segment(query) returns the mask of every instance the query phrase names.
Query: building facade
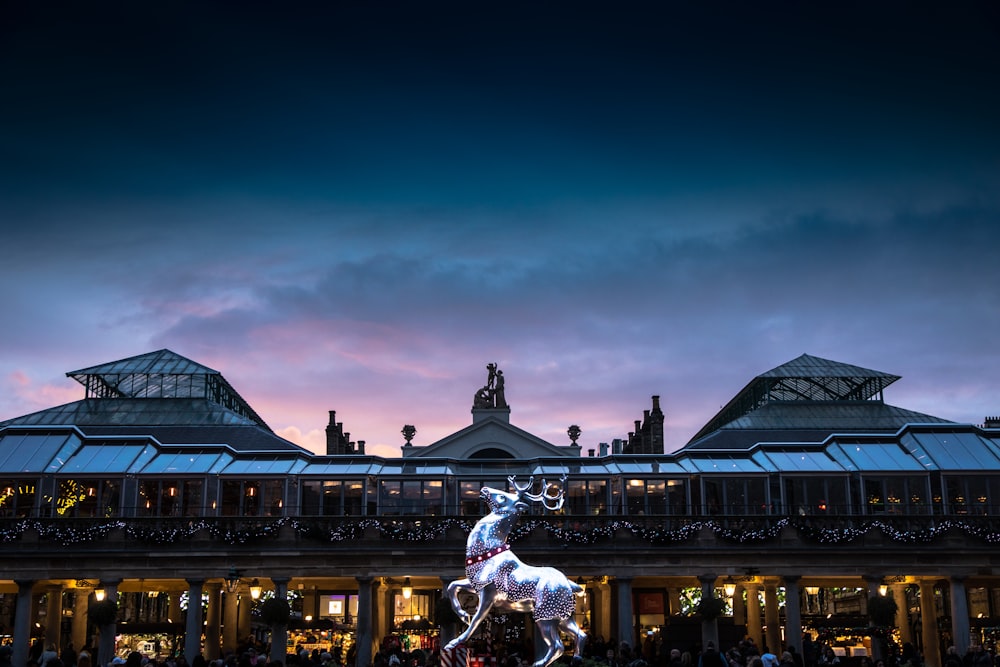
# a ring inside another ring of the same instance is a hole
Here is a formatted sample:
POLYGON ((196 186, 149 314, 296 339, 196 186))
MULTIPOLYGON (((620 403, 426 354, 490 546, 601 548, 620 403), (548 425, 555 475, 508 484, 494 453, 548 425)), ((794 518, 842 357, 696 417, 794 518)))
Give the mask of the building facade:
MULTIPOLYGON (((577 444, 581 429, 570 425, 565 444, 550 443, 513 425, 502 370, 490 364, 485 385, 474 394, 471 425, 426 447, 411 444, 416 429, 405 425, 399 458, 372 457, 330 412, 326 455, 315 454, 277 436, 220 373, 166 349, 66 374, 86 387, 83 400, 0 422, 0 631, 13 646, 14 667, 27 666, 33 638, 78 648, 93 643, 103 665, 120 650, 220 657, 251 635, 268 638, 278 659, 298 646, 338 648, 358 667, 367 667, 387 637, 430 651, 455 628, 442 609, 442 590, 464 574, 464 537, 485 510, 481 487, 510 488, 511 480, 556 483, 565 496, 558 513, 535 507, 523 516, 509 542, 524 562, 556 566, 586 589, 577 606, 578 621, 594 641, 616 639, 637 647, 651 639, 688 648, 709 640, 726 645, 747 635, 761 645, 807 649, 811 641, 829 644, 846 657, 891 650, 885 636, 917 648, 931 667, 941 667, 943 647, 993 643, 1000 627, 1000 423, 988 418, 983 425, 960 424, 890 405, 883 394, 898 376, 805 355, 752 379, 690 442, 671 454, 664 453, 664 414, 657 396, 627 437, 589 449, 577 444), (256 613, 258 596, 293 600, 292 618, 268 623, 256 613), (118 601, 114 617, 94 624, 96 594, 118 601), (897 602, 891 620, 879 620, 876 602, 885 595, 897 602), (697 601, 721 599, 715 615, 697 601)), ((497 620, 482 631, 531 643, 531 623, 497 620)))

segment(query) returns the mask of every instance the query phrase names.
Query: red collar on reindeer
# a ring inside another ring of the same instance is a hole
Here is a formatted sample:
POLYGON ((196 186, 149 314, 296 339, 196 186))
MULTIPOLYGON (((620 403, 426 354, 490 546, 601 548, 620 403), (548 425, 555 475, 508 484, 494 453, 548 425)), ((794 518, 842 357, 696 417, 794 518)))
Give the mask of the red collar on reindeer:
POLYGON ((502 553, 506 551, 510 550, 510 545, 506 543, 476 556, 471 556, 466 558, 466 565, 467 567, 474 564, 482 562, 502 553))

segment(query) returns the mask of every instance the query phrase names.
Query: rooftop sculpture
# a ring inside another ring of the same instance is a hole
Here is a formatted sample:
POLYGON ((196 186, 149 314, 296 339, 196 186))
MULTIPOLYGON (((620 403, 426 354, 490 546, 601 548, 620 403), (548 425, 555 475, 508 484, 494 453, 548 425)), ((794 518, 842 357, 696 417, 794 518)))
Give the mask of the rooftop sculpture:
POLYGON ((484 409, 505 409, 509 407, 505 399, 504 380, 503 371, 498 369, 498 365, 496 362, 487 364, 488 377, 486 385, 477 391, 474 398, 473 408, 484 409))

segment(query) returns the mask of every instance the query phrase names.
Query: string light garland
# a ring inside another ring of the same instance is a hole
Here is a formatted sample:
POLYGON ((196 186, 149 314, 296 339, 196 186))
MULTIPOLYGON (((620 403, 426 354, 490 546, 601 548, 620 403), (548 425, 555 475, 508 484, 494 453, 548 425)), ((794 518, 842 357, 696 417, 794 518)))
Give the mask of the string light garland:
MULTIPOLYGON (((920 528, 900 528, 892 521, 877 519, 857 521, 777 517, 722 522, 711 519, 617 519, 571 523, 562 517, 525 519, 510 533, 509 542, 525 538, 541 528, 553 539, 566 545, 589 545, 612 540, 621 533, 655 545, 683 543, 708 530, 718 539, 735 544, 763 543, 774 539, 786 528, 794 529, 802 541, 829 545, 846 544, 879 530, 891 541, 906 544, 926 544, 951 531, 958 531, 992 545, 1000 544, 1000 519, 993 517, 929 520, 920 528)), ((39 539, 69 545, 106 540, 113 531, 121 531, 128 539, 150 544, 170 544, 190 539, 202 531, 214 539, 229 544, 241 544, 276 537, 283 528, 289 528, 300 537, 334 543, 362 538, 366 531, 373 530, 381 537, 396 541, 425 542, 440 539, 452 530, 468 533, 475 521, 462 518, 426 518, 407 520, 386 517, 358 519, 338 517, 295 518, 279 517, 272 519, 161 519, 151 522, 147 520, 109 519, 103 520, 23 519, 0 525, 0 543, 14 542, 35 531, 39 539)))

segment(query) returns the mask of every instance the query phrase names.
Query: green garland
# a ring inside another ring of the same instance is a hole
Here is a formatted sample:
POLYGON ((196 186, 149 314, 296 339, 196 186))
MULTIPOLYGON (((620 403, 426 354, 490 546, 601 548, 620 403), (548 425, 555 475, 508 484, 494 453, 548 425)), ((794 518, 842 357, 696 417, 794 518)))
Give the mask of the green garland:
MULTIPOLYGON (((891 521, 876 519, 851 524, 833 519, 788 517, 752 518, 742 522, 680 519, 646 520, 615 519, 581 526, 568 526, 560 516, 549 519, 526 519, 511 532, 510 542, 527 537, 538 528, 544 529, 550 537, 567 545, 587 545, 614 540, 618 533, 623 532, 654 545, 674 544, 688 541, 704 530, 710 530, 718 539, 735 544, 761 544, 773 539, 785 528, 793 528, 804 542, 838 545, 848 544, 874 531, 880 531, 892 541, 905 544, 927 544, 949 531, 960 531, 989 545, 1000 545, 1000 519, 993 517, 936 520, 927 518, 932 525, 919 529, 899 529, 891 521)), ((66 546, 104 540, 114 531, 121 530, 127 539, 149 544, 175 544, 203 532, 226 544, 243 544, 276 536, 286 525, 301 537, 331 542, 362 539, 365 530, 374 529, 380 536, 396 541, 422 542, 440 539, 451 529, 467 533, 476 522, 465 518, 429 518, 406 520, 395 518, 369 518, 358 520, 319 517, 313 518, 281 517, 267 520, 217 519, 180 520, 164 519, 152 523, 146 520, 48 520, 24 519, 0 524, 0 543, 14 542, 33 530, 43 540, 57 541, 66 546)))

